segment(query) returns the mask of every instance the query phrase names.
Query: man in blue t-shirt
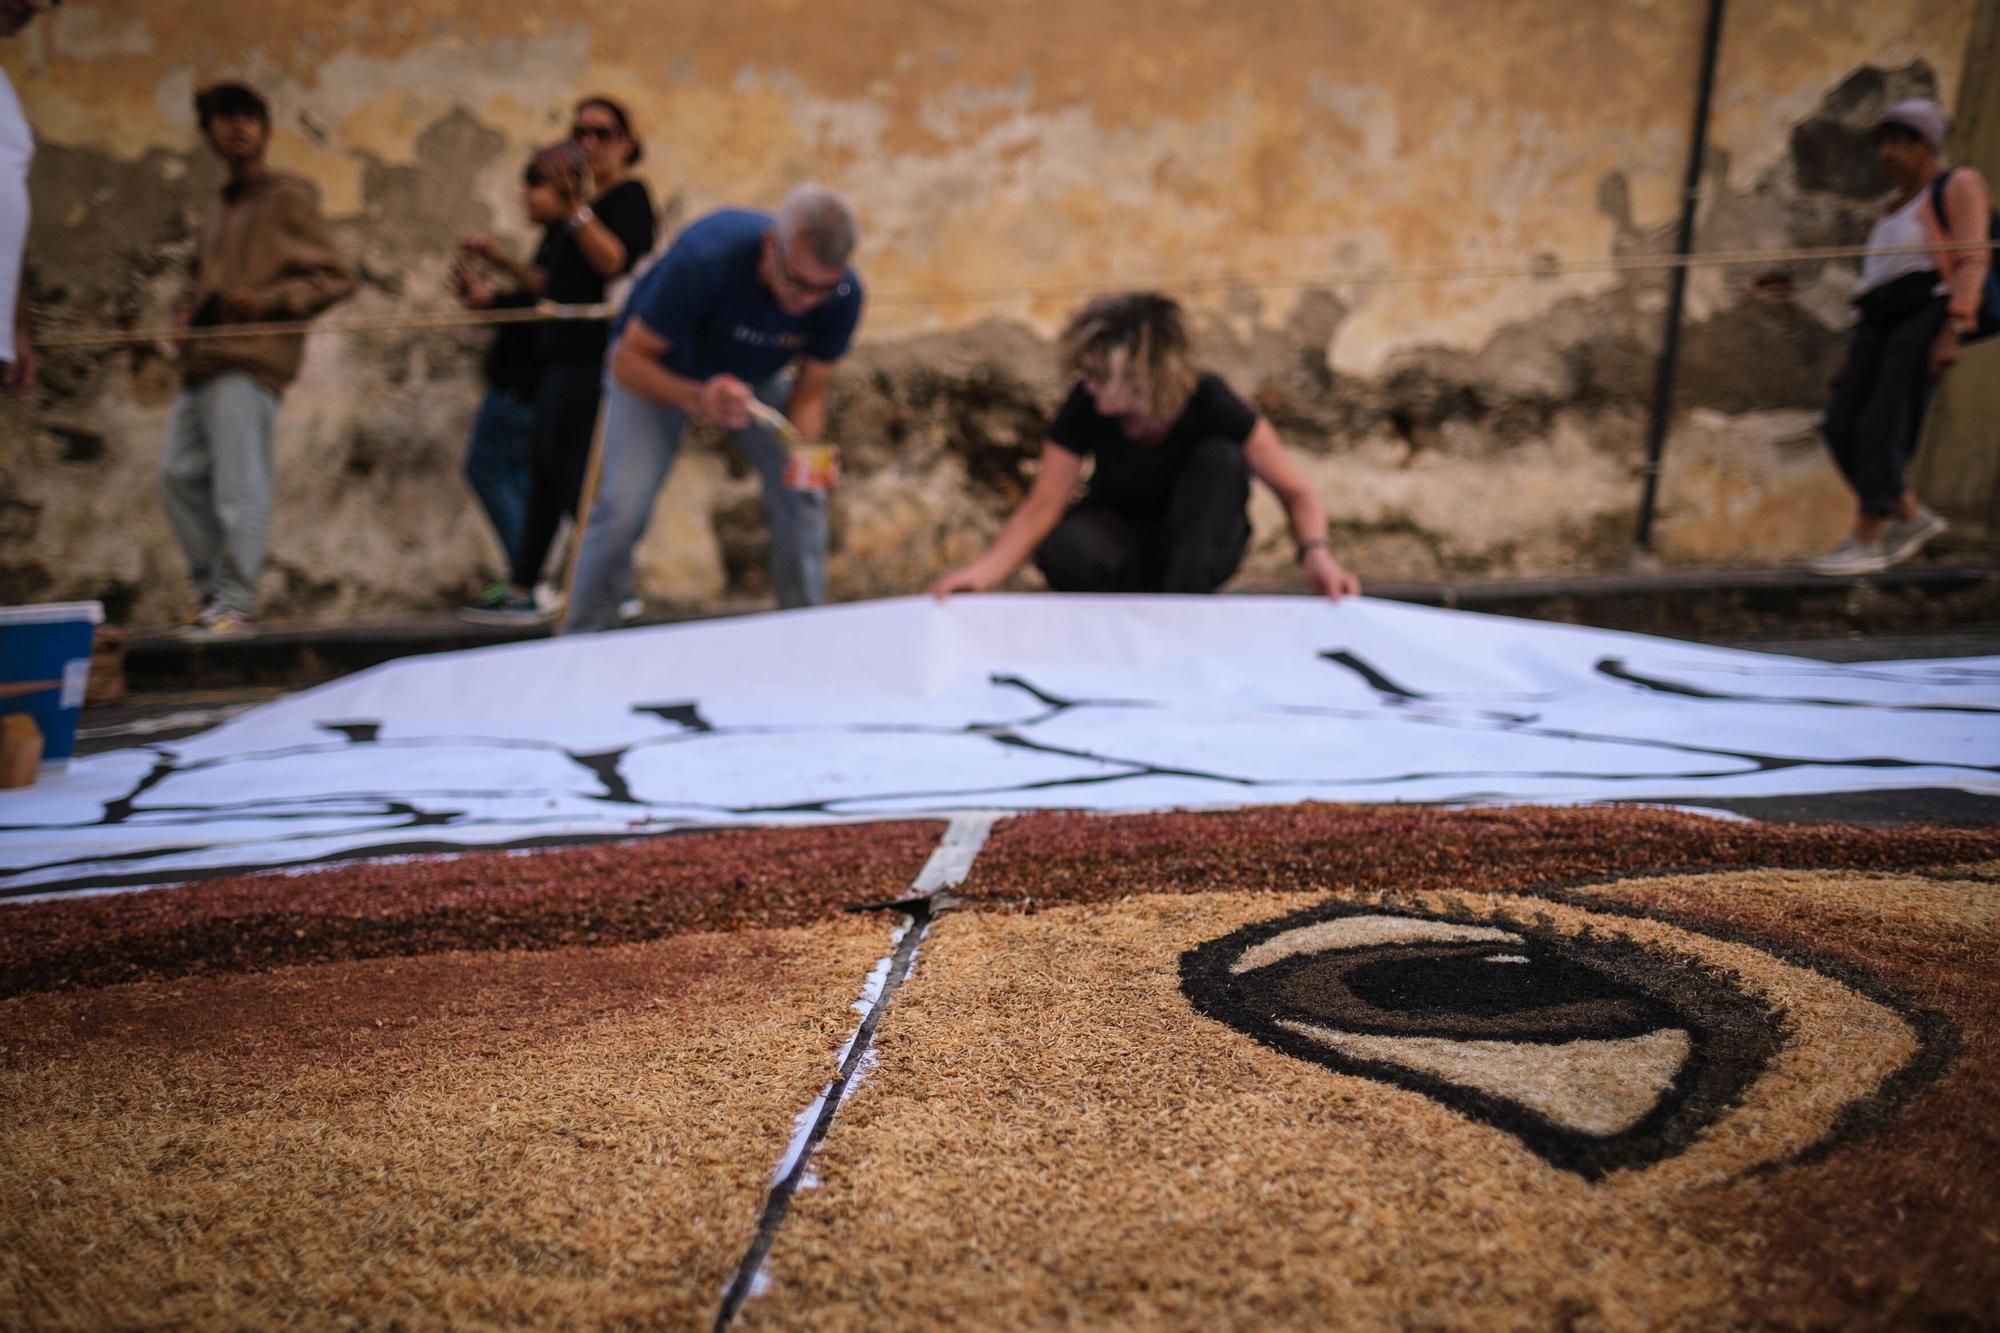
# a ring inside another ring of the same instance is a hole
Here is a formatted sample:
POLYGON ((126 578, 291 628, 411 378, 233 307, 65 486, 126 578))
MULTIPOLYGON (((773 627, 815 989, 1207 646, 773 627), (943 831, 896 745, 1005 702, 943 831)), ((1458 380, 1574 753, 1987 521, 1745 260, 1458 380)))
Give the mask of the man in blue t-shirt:
POLYGON ((617 606, 629 595, 632 557, 690 418, 723 428, 760 477, 771 546, 771 576, 780 607, 814 606, 824 600, 827 525, 825 477, 793 463, 786 442, 752 416, 752 398, 782 410, 799 436, 814 442, 824 437, 826 395, 834 364, 847 351, 863 305, 862 283, 848 263, 858 235, 853 212, 839 194, 808 184, 792 191, 775 216, 746 210, 720 210, 692 223, 635 286, 618 323, 608 368, 599 481, 579 559, 563 633, 607 629, 618 624, 617 606))

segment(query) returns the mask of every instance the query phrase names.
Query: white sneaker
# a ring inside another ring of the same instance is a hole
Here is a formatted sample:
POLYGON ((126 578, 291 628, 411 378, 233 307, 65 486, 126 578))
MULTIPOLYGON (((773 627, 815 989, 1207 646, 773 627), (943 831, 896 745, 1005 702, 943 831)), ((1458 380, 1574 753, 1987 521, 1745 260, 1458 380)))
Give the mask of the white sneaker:
POLYGON ((1894 565, 1915 555, 1927 543, 1948 530, 1949 523, 1934 512, 1926 508, 1910 519, 1896 520, 1886 526, 1878 542, 1888 565, 1894 565))
POLYGON ((621 622, 630 623, 642 617, 646 610, 644 602, 640 598, 632 597, 624 600, 620 603, 618 610, 621 622))
POLYGON ((1833 551, 1809 561, 1806 567, 1811 573, 1829 576, 1842 576, 1878 572, 1887 568, 1890 562, 1879 542, 1864 542, 1855 537, 1851 537, 1833 551))
POLYGON ((206 641, 242 639, 256 635, 256 627, 252 617, 225 605, 217 604, 201 623, 184 631, 182 637, 192 641, 206 641))

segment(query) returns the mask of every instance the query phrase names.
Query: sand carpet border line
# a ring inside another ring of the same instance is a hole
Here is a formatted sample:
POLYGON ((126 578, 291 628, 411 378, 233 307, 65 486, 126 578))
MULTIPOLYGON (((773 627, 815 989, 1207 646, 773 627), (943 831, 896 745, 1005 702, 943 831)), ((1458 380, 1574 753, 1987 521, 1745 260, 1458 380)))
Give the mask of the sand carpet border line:
POLYGON ((729 1328, 745 1302, 762 1288, 764 1263, 810 1166, 812 1155, 829 1133, 834 1120, 866 1064, 883 1017, 912 968, 917 952, 937 917, 958 902, 948 892, 964 882, 995 821, 1003 815, 998 812, 976 812, 953 817, 912 885, 912 897, 894 904, 863 904, 861 909, 894 909, 904 912, 904 921, 891 954, 877 965, 880 981, 873 972, 862 987, 866 1011, 838 1060, 837 1074, 799 1117, 802 1126, 782 1157, 754 1236, 728 1284, 713 1327, 719 1333, 729 1328))

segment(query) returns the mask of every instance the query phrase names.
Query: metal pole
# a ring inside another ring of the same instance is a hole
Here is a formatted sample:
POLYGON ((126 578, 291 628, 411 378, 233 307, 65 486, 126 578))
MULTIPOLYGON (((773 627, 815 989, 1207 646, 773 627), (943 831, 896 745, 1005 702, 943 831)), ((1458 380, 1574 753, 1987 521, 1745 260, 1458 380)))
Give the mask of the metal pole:
MULTIPOLYGON (((1665 439, 1672 411, 1687 275, 1687 266, 1678 266, 1671 272, 1662 348, 1657 367, 1647 442, 1647 456, 1635 544, 1635 557, 1643 558, 1651 554, 1652 532, 1665 439)), ((1676 242, 1675 254, 1685 256, 1691 253, 1714 83, 1726 0, 1710 0, 1676 242)))

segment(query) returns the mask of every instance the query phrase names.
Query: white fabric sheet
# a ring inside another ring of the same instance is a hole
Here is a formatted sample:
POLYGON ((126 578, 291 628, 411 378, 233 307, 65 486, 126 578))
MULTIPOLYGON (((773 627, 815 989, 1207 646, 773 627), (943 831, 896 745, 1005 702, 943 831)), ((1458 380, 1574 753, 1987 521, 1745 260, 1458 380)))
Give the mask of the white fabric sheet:
POLYGON ((1839 666, 1625 634, 1357 599, 988 597, 884 601, 403 659, 251 711, 195 738, 80 760, 67 775, 0 798, 0 895, 173 880, 230 868, 293 865, 333 858, 659 832, 680 828, 1031 808, 1114 810, 1297 802, 1659 801, 1938 786, 2000 794, 2000 658, 1839 666))

